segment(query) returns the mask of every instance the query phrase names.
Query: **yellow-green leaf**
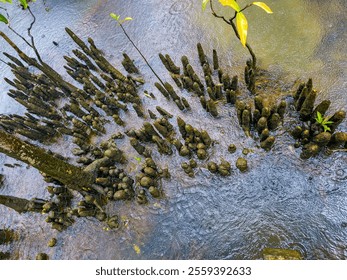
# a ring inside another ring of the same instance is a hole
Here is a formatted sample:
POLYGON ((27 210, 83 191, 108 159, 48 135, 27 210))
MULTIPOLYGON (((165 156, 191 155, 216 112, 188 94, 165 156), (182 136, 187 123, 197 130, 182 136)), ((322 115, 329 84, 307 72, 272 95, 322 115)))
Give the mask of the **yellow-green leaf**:
POLYGON ((235 10, 237 12, 239 12, 241 10, 239 5, 238 4, 235 0, 219 0, 220 3, 224 6, 229 6, 235 10))
POLYGON ((240 41, 245 48, 247 39, 248 24, 247 20, 245 16, 242 12, 238 12, 236 16, 236 20, 237 30, 240 37, 240 41))
POLYGON ((26 8, 27 10, 28 4, 26 0, 19 0, 19 1, 25 10, 26 8))
POLYGON ((120 15, 114 14, 115 13, 110 13, 110 16, 117 21, 119 21, 120 15))
POLYGON ((271 13, 269 14, 273 13, 269 6, 263 2, 253 2, 252 4, 257 6, 261 8, 268 13, 271 13))
POLYGON ((205 10, 207 5, 210 0, 203 0, 202 3, 202 10, 204 11, 205 10))
POLYGON ((133 18, 129 17, 127 17, 123 20, 126 21, 133 20, 133 18))
POLYGON ((0 15, 0 22, 5 22, 3 23, 8 24, 8 21, 6 17, 1 14, 0 15))
POLYGON ((133 244, 133 248, 137 255, 138 253, 138 256, 141 252, 141 250, 139 246, 135 244, 133 244))

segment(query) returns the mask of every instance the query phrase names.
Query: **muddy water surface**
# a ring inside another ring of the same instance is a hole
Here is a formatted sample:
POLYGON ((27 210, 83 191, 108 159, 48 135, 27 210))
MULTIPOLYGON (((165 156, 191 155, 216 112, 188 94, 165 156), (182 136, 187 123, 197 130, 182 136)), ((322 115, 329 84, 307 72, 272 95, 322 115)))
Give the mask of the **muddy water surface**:
MULTIPOLYGON (((207 54, 211 55, 214 48, 218 50, 222 67, 234 75, 242 76, 243 67, 248 54, 235 39, 228 27, 207 12, 201 13, 200 1, 187 0, 169 1, 95 1, 39 1, 32 6, 37 18, 37 24, 33 31, 43 58, 59 71, 63 71, 63 56, 75 47, 63 29, 67 25, 82 38, 92 37, 113 63, 120 65, 124 50, 134 59, 147 81, 144 88, 155 93, 157 101, 144 98, 145 107, 152 108, 159 104, 200 129, 208 129, 212 138, 219 142, 211 150, 211 159, 218 161, 222 157, 234 165, 243 148, 250 148, 254 151, 246 156, 251 170, 243 175, 234 167, 232 176, 227 178, 212 176, 205 168, 199 168, 195 178, 189 178, 179 166, 184 160, 177 155, 156 157, 159 165, 169 167, 173 179, 163 181, 164 199, 150 201, 149 205, 142 206, 132 202, 110 203, 107 212, 120 214, 123 226, 117 231, 105 231, 104 225, 92 219, 78 219, 72 227, 61 233, 51 230, 41 214, 19 214, 0 206, 0 227, 9 227, 20 233, 20 240, 10 245, 0 245, 0 251, 11 251, 13 258, 32 259, 40 252, 47 252, 52 259, 256 259, 261 257, 260 251, 266 247, 298 248, 308 259, 347 259, 347 228, 343 226, 347 221, 347 158, 345 153, 336 153, 328 158, 322 156, 306 161, 299 160, 299 152, 293 148, 293 140, 284 135, 279 137, 272 151, 267 153, 257 148, 257 142, 245 137, 236 120, 234 108, 221 106, 221 116, 216 120, 203 111, 197 99, 191 99, 192 111, 185 114, 162 98, 152 85, 156 80, 112 19, 107 15, 111 12, 133 17, 134 21, 126 24, 127 31, 163 79, 170 81, 170 77, 160 62, 157 53, 169 53, 177 63, 182 55, 187 55, 195 68, 199 72, 196 43, 201 42, 207 54), (57 247, 49 248, 46 244, 52 236, 58 239, 57 247), (239 148, 235 154, 228 154, 227 147, 232 142, 239 148)), ((313 77, 315 86, 319 91, 319 100, 331 98, 332 110, 347 109, 346 73, 347 65, 345 53, 347 3, 342 0, 327 1, 311 0, 267 0, 275 13, 269 16, 255 7, 247 13, 250 25, 249 40, 259 58, 259 65, 270 72, 270 80, 281 78, 280 89, 290 88, 296 78, 313 77)), ((11 168, 5 165, 17 162, 1 155, 1 172, 7 176, 0 192, 26 198, 37 197, 48 197, 43 180, 37 171, 24 165, 11 168)), ((6 95, 7 85, 1 81, 0 113, 21 113, 24 109, 6 95)), ((29 25, 30 17, 22 19, 23 13, 14 8, 9 10, 13 16, 12 25, 19 30, 29 25)), ((53 148, 66 156, 74 145, 62 138, 53 148)), ((137 161, 132 159, 136 152, 120 142, 130 157, 130 167, 135 171, 138 167, 137 161)), ((0 78, 11 76, 9 69, 0 63, 0 78)), ((138 118, 127 119, 127 127, 139 127, 138 118)), ((1 41, 1 51, 10 49, 1 41)), ((346 130, 346 122, 341 126, 346 130)), ((182 96, 189 97, 184 91, 182 96)))

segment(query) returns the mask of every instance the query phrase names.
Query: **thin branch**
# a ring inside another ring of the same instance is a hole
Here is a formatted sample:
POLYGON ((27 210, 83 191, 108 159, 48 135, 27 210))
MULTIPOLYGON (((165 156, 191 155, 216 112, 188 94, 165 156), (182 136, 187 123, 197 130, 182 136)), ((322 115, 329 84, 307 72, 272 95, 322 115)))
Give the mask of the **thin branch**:
MULTIPOLYGON (((232 26, 234 32, 238 39, 240 39, 239 32, 238 34, 237 28, 234 22, 232 21, 236 18, 237 12, 235 12, 234 16, 228 20, 223 16, 218 15, 215 11, 213 5, 213 0, 210 1, 210 6, 212 13, 216 18, 220 18, 224 20, 227 24, 232 26)), ((252 49, 248 43, 246 43, 246 46, 249 52, 252 57, 252 65, 253 69, 256 69, 256 62, 257 60, 255 54, 252 49)), ((249 4, 239 11, 242 11, 246 9, 251 6, 253 5, 251 4, 249 4)))
POLYGON ((8 65, 8 62, 7 62, 0 58, 0 62, 4 63, 4 64, 8 65))
POLYGON ((21 35, 14 29, 11 27, 10 23, 11 23, 9 14, 6 8, 0 7, 0 9, 5 11, 6 13, 6 14, 8 21, 8 27, 11 31, 25 42, 28 46, 32 47, 30 43, 21 35))
MULTIPOLYGON (((257 60, 255 54, 252 49, 248 43, 246 43, 246 47, 251 55, 252 57, 252 68, 255 69, 256 69, 256 64, 257 60)), ((240 39, 239 32, 238 34, 237 28, 234 22, 232 21, 230 21, 230 25, 231 25, 238 39, 240 39)))
POLYGON ((210 6, 212 13, 216 18, 220 18, 224 20, 226 23, 230 25, 230 22, 223 16, 218 15, 215 11, 213 7, 212 1, 213 2, 212 0, 210 2, 210 6))
MULTIPOLYGON (((36 21, 36 17, 35 16, 31 10, 29 6, 27 9, 28 9, 33 19, 27 31, 28 31, 28 36, 30 37, 31 41, 31 43, 23 36, 13 28, 10 24, 11 21, 9 19, 8 27, 12 32, 26 43, 29 47, 33 49, 37 57, 37 59, 41 62, 39 63, 43 63, 43 62, 39 53, 35 45, 34 37, 32 36, 31 31, 36 21)), ((6 8, 0 7, 0 9, 4 10, 6 13, 8 20, 10 17, 9 15, 6 8)))
POLYGON ((27 8, 31 15, 33 19, 33 20, 30 25, 28 29, 28 35, 31 39, 31 46, 33 49, 38 59, 42 64, 43 62, 43 60, 42 60, 40 55, 36 47, 34 38, 31 33, 31 31, 36 21, 36 17, 35 16, 31 10, 29 6, 28 8, 27 8))
POLYGON ((252 6, 254 4, 249 4, 247 5, 238 12, 241 12, 248 8, 252 6))
POLYGON ((160 82, 163 86, 165 86, 164 82, 161 79, 156 73, 149 63, 145 57, 135 44, 129 36, 123 26, 120 22, 118 22, 120 26, 121 27, 123 32, 131 43, 141 56, 144 60, 150 69, 160 82))

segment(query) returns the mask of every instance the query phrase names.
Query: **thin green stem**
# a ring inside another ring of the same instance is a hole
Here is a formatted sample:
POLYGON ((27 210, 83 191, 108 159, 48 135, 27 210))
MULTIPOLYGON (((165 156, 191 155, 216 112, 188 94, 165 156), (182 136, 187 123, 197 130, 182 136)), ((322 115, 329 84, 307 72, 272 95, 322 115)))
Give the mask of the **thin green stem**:
MULTIPOLYGON (((237 28, 233 20, 236 18, 237 12, 235 12, 234 16, 228 20, 223 16, 218 15, 215 11, 213 5, 213 0, 210 1, 210 6, 212 13, 212 15, 216 17, 216 18, 220 18, 228 24, 232 26, 234 32, 237 38, 240 39, 239 32, 238 34, 237 28)), ((255 53, 254 54, 253 50, 248 43, 246 43, 246 47, 252 57, 252 65, 253 69, 256 69, 256 63, 257 61, 255 53)), ((253 4, 250 4, 241 9, 240 12, 246 9, 252 5, 253 4)))

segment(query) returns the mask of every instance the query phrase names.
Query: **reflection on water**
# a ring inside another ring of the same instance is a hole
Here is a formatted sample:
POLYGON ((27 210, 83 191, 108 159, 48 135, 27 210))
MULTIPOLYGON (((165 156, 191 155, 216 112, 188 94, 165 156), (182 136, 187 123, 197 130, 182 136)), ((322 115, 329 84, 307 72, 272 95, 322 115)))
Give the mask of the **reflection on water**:
MULTIPOLYGON (((174 179, 162 182, 166 197, 161 200, 152 200, 148 206, 141 206, 131 202, 118 202, 108 206, 108 212, 120 214, 123 225, 119 231, 105 231, 102 224, 91 219, 81 219, 63 233, 52 231, 39 214, 25 214, 21 216, 0 206, 1 227, 10 227, 19 232, 21 237, 12 249, 19 258, 34 258, 38 252, 47 252, 52 259, 204 259, 256 259, 261 257, 260 252, 264 247, 278 247, 298 249, 310 259, 345 259, 347 255, 346 244, 347 230, 344 226, 347 221, 347 160, 345 154, 337 153, 328 158, 321 157, 302 162, 293 148, 291 139, 283 136, 269 154, 255 148, 255 141, 245 138, 235 119, 230 119, 229 114, 236 115, 232 108, 223 109, 222 117, 217 121, 207 116, 197 100, 192 100, 192 113, 182 113, 159 96, 157 101, 144 100, 147 107, 159 104, 188 121, 198 128, 209 127, 212 137, 219 140, 219 145, 212 150, 213 158, 219 160, 221 156, 234 164, 243 147, 251 147, 255 151, 247 156, 250 167, 249 173, 241 174, 235 168, 232 176, 228 178, 213 177, 204 169, 199 169, 195 179, 188 178, 178 166, 183 160, 176 156, 171 158, 164 156, 157 159, 160 166, 168 165, 174 179), (235 143, 238 148, 237 154, 226 154, 229 143, 235 143), (45 245, 52 236, 58 239, 57 247, 49 248, 45 245)), ((169 80, 169 76, 160 63, 157 53, 169 53, 177 63, 182 55, 188 55, 194 67, 198 69, 196 43, 200 41, 209 55, 214 47, 218 50, 222 66, 242 77, 242 69, 248 54, 235 39, 229 28, 206 12, 201 12, 200 1, 187 0, 167 1, 154 0, 144 1, 65 1, 46 1, 47 12, 42 2, 32 5, 38 22, 34 30, 42 56, 58 70, 63 71, 63 56, 73 47, 63 28, 67 25, 84 39, 91 35, 115 64, 120 65, 121 53, 125 51, 133 58, 148 81, 144 88, 152 91, 155 78, 142 61, 108 14, 114 12, 135 18, 125 26, 129 33, 153 66, 164 79, 169 80), (53 46, 52 41, 58 42, 59 46, 53 46)), ((327 1, 311 0, 266 0, 275 12, 270 16, 255 7, 246 12, 250 21, 249 40, 258 56, 260 65, 268 70, 276 77, 280 76, 287 83, 291 83, 298 77, 305 79, 312 76, 316 86, 320 91, 319 99, 332 98, 332 109, 347 109, 346 84, 346 28, 347 3, 342 0, 327 1)), ((1 172, 6 174, 5 186, 0 189, 1 193, 26 197, 47 197, 45 185, 37 171, 23 165, 12 169, 2 164, 16 162, 1 155, 1 172)), ((1 82, 0 109, 2 113, 20 113, 23 109, 5 95, 8 86, 1 82)), ((30 18, 20 19, 18 10, 11 8, 13 26, 19 29, 29 25, 30 18)), ((72 148, 71 143, 62 143, 55 147, 63 153, 72 148)), ((9 68, 0 63, 0 77, 10 76, 9 68)), ((128 126, 136 126, 136 120, 128 120, 128 126)), ((8 47, 1 41, 1 50, 8 51, 8 47)), ((130 157, 136 154, 130 149, 130 157)))

